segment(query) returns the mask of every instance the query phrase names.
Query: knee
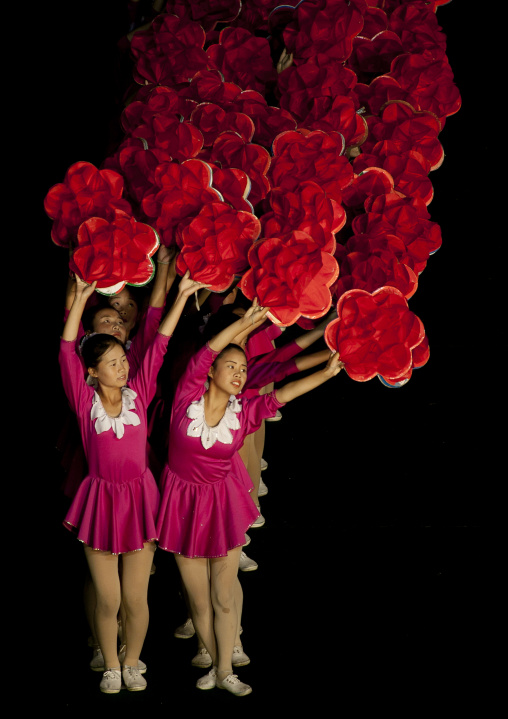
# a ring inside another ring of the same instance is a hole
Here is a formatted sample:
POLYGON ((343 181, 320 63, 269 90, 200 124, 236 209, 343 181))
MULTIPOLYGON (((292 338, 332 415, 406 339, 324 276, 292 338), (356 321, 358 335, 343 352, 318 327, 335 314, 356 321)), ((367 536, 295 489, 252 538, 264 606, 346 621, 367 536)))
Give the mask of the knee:
POLYGON ((231 613, 235 606, 235 595, 233 587, 223 587, 212 592, 212 602, 215 613, 222 613, 227 614, 231 613))
POLYGON ((123 605, 127 614, 132 615, 138 614, 143 612, 147 610, 148 606, 147 597, 145 593, 124 593, 122 597, 123 605))
POLYGON ((116 616, 120 608, 120 597, 116 596, 106 595, 97 593, 96 602, 96 611, 105 616, 116 616))
POLYGON ((201 595, 189 596, 189 601, 191 606, 191 610, 194 615, 201 616, 205 615, 211 611, 211 605, 209 596, 201 595))

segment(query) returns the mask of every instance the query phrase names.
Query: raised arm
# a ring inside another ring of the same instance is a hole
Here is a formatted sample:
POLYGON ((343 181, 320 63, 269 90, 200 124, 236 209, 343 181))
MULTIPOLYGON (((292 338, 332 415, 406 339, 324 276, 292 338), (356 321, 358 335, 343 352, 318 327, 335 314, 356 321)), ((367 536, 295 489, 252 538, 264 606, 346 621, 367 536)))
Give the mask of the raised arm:
POLYGON ((269 308, 260 307, 257 302, 257 298, 255 298, 253 304, 239 320, 231 324, 212 338, 209 343, 210 348, 214 351, 219 352, 223 349, 236 338, 242 339, 264 322, 269 308))
POLYGON ((88 299, 94 291, 97 283, 95 280, 90 286, 76 275, 76 288, 73 301, 64 328, 62 335, 63 340, 71 342, 76 340, 78 335, 81 319, 88 299))
POLYGON ((325 368, 314 373, 306 377, 289 383, 282 388, 275 391, 276 399, 281 403, 286 403, 316 388, 338 374, 344 365, 340 360, 338 353, 330 354, 328 362, 325 368))
POLYGON ((171 336, 175 329, 187 302, 188 298, 201 289, 207 286, 202 283, 193 281, 190 277, 189 270, 181 280, 178 289, 178 294, 170 310, 162 321, 158 331, 159 333, 167 336, 171 336))

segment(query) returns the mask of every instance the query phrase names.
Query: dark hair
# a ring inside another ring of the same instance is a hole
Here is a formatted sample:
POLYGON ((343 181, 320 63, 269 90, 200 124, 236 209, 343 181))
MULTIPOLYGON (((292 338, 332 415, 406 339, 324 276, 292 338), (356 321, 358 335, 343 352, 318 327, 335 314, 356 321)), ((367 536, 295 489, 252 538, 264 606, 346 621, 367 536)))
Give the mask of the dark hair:
POLYGON ((229 351, 232 350, 240 351, 246 358, 246 364, 247 362, 247 357, 245 352, 241 346, 233 343, 229 343, 217 356, 212 364, 212 368, 216 366, 217 359, 218 360, 223 357, 224 354, 229 351))
POLYGON ((238 315, 233 313, 237 306, 233 305, 222 305, 215 313, 211 315, 206 324, 203 333, 203 341, 206 342, 218 334, 224 329, 239 319, 238 315))
POLYGON ((94 321, 96 316, 101 310, 108 309, 114 312, 117 312, 120 318, 120 314, 117 309, 113 307, 105 300, 101 300, 99 303, 91 307, 87 308, 83 314, 82 321, 83 328, 87 331, 93 331, 93 327, 94 321))
POLYGON ((91 336, 82 343, 81 352, 84 362, 86 368, 96 368, 100 362, 104 354, 114 346, 119 345, 125 350, 124 344, 115 336, 106 334, 99 333, 91 336))

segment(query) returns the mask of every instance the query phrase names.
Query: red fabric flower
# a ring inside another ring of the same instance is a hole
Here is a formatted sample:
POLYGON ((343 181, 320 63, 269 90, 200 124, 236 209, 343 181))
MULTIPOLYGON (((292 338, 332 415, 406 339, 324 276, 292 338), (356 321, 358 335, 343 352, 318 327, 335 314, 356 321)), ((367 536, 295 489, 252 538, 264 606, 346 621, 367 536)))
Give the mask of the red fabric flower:
POLYGON ((361 289, 372 292, 384 286, 394 286, 408 299, 416 292, 418 284, 417 275, 412 268, 398 259, 406 256, 406 249, 403 242, 395 235, 386 234, 372 238, 367 235, 354 235, 347 241, 345 248, 346 254, 340 262, 340 277, 333 289, 334 296, 338 298, 347 291, 353 288, 361 289))
POLYGON ((395 78, 388 75, 382 75, 373 79, 368 85, 359 82, 355 87, 355 95, 360 106, 364 106, 371 114, 376 116, 380 114, 382 109, 386 103, 391 100, 405 100, 407 96, 407 92, 402 88, 395 78))
POLYGON ((394 189, 394 182, 392 177, 387 171, 375 166, 368 167, 359 174, 355 176, 353 181, 348 187, 343 190, 343 203, 350 207, 356 207, 363 206, 367 197, 375 196, 387 193, 394 189))
POLYGON ((273 145, 274 156, 270 170, 270 178, 273 186, 288 191, 295 191, 299 184, 307 180, 315 182, 326 191, 327 195, 338 202, 342 199, 341 190, 352 182, 354 175, 352 168, 348 160, 343 154, 343 144, 339 135, 326 133, 321 131, 314 131, 306 135, 298 131, 283 133, 276 138, 273 145))
POLYGON ((126 186, 126 194, 139 206, 144 196, 155 186, 155 171, 158 165, 173 160, 168 151, 157 149, 150 150, 145 140, 140 138, 132 138, 128 137, 121 144, 114 155, 106 160, 104 164, 107 168, 118 170, 123 175, 126 186))
POLYGON ((425 334, 422 322, 408 308, 407 301, 398 289, 391 287, 382 287, 371 294, 361 289, 351 289, 340 297, 337 307, 338 318, 328 325, 325 332, 325 340, 332 351, 337 351, 349 376, 356 381, 366 381, 379 374, 393 382, 404 376, 412 367, 412 350, 422 342, 425 334))
MULTIPOLYGON (((356 112, 354 103, 352 99, 340 96, 335 98, 329 107, 322 107, 321 104, 315 101, 311 111, 301 126, 313 129, 320 129, 326 132, 338 132, 343 136, 346 147, 357 145, 361 145, 365 140, 368 134, 367 124, 362 115, 356 112)), ((325 106, 329 104, 326 101, 325 106)))
POLYGON ((113 218, 115 208, 131 214, 131 205, 122 196, 124 188, 124 181, 120 174, 108 169, 98 170, 92 163, 82 162, 77 162, 68 169, 65 176, 64 182, 54 185, 47 194, 44 201, 44 208, 49 217, 54 220, 51 235, 53 242, 61 247, 68 247, 76 235, 78 228, 83 221, 91 217, 102 217, 109 220, 113 218))
POLYGON ((218 44, 212 45, 207 50, 210 65, 220 70, 226 81, 235 83, 245 90, 251 89, 264 94, 276 84, 277 73, 271 58, 269 42, 266 38, 254 36, 248 29, 227 27, 221 31, 218 44))
POLYGON ((389 21, 389 28, 400 37, 404 53, 420 54, 427 50, 432 53, 435 58, 440 58, 445 55, 446 47, 446 37, 438 23, 435 13, 425 2, 412 1, 396 9, 391 15, 389 21))
POLYGON ((296 192, 292 192, 275 187, 271 192, 269 198, 273 212, 265 213, 261 218, 264 237, 280 237, 294 230, 300 230, 311 236, 321 249, 332 254, 335 252, 335 234, 345 225, 346 215, 342 206, 334 200, 328 197, 322 187, 311 181, 307 181, 300 184, 296 192))
POLYGON ((326 108, 330 107, 334 99, 339 96, 349 96, 357 82, 357 77, 353 71, 339 64, 327 62, 321 66, 316 60, 299 65, 292 65, 278 75, 278 90, 280 94, 280 105, 287 110, 300 121, 305 120, 309 114, 316 98, 329 98, 326 108))
POLYGON ((430 350, 427 336, 425 335, 421 342, 412 351, 412 364, 408 372, 401 375, 396 379, 390 380, 380 375, 377 376, 383 384, 388 387, 397 388, 403 386, 408 382, 412 375, 413 370, 420 368, 426 364, 430 357, 430 350))
POLYGON ((241 112, 226 111, 218 105, 208 102, 197 105, 191 116, 191 121, 202 133, 204 140, 204 146, 211 147, 221 132, 230 131, 235 132, 247 143, 251 141, 255 130, 253 121, 248 115, 241 112))
POLYGON ((288 25, 283 35, 286 49, 293 54, 297 64, 317 55, 325 55, 332 60, 342 62, 348 58, 351 52, 353 38, 363 29, 363 15, 367 7, 366 3, 350 3, 345 0, 308 0, 299 4, 296 11, 295 20, 288 25))
POLYGON ((400 39, 395 33, 388 30, 385 30, 370 38, 360 35, 354 38, 352 52, 347 62, 347 67, 357 75, 359 82, 368 83, 373 77, 382 75, 389 72, 392 62, 397 56, 403 52, 402 43, 400 39))
POLYGON ((203 47, 205 42, 205 33, 201 25, 184 18, 162 13, 153 20, 148 30, 135 32, 131 42, 131 51, 136 61, 133 74, 135 81, 142 85, 146 83, 172 86, 189 81, 198 71, 207 69, 208 59, 203 47))
POLYGON ((309 235, 300 231, 295 231, 281 238, 267 238, 255 243, 249 251, 249 263, 251 268, 245 274, 239 284, 241 290, 250 299, 257 297, 261 306, 270 307, 269 317, 273 322, 285 326, 295 323, 301 315, 314 319, 323 316, 331 306, 331 298, 329 287, 338 276, 338 266, 336 260, 328 253, 321 250, 309 235))
POLYGON ((430 163, 419 153, 415 151, 404 151, 400 155, 390 154, 384 158, 369 154, 363 153, 354 160, 353 167, 358 174, 369 167, 378 166, 387 171, 393 178, 395 190, 407 196, 421 198, 427 206, 433 200, 433 185, 427 176, 430 170, 430 163))
POLYGON ((206 32, 212 30, 218 22, 231 22, 239 15, 242 5, 241 0, 216 0, 212 3, 208 0, 168 0, 166 4, 165 11, 182 17, 186 17, 202 25, 206 32))
POLYGON ((236 209, 253 213, 253 209, 252 205, 248 199, 251 187, 251 183, 247 173, 236 168, 213 168, 213 185, 220 193, 226 202, 236 209))
POLYGON ((78 231, 77 246, 70 260, 70 269, 88 283, 97 280, 97 290, 103 294, 115 294, 121 291, 126 284, 143 285, 150 281, 154 273, 154 265, 151 258, 159 246, 159 240, 156 232, 148 225, 139 222, 125 213, 116 210, 112 221, 97 217, 92 217, 81 224, 78 231))
POLYGON ((142 209, 148 218, 153 218, 163 244, 170 246, 175 244, 176 240, 174 235, 176 227, 182 220, 196 216, 205 204, 222 200, 220 194, 211 187, 212 179, 212 169, 207 163, 196 159, 190 159, 180 164, 172 163, 164 163, 156 168, 155 175, 156 188, 145 196, 142 203, 142 209))
POLYGON ((252 141, 266 148, 270 148, 276 136, 284 131, 296 129, 297 124, 296 120, 289 111, 276 107, 269 106, 263 96, 259 93, 252 90, 248 90, 242 92, 235 97, 234 102, 234 106, 243 113, 249 116, 253 122, 255 127, 254 135, 252 141))
POLYGON ((246 143, 238 134, 231 132, 223 132, 214 143, 210 156, 211 161, 218 164, 223 168, 237 168, 243 170, 248 175, 251 182, 251 188, 249 200, 254 206, 267 195, 270 189, 270 184, 266 176, 270 166, 270 155, 266 149, 253 143, 246 143))
POLYGON ((236 97, 242 92, 241 88, 237 85, 231 82, 225 82, 220 70, 213 69, 200 71, 194 75, 189 85, 178 92, 182 99, 193 100, 198 104, 201 102, 211 102, 216 104, 225 109, 233 109, 231 106, 236 97))
POLYGON ((409 198, 394 192, 368 199, 365 203, 366 213, 355 218, 352 224, 353 231, 358 235, 363 233, 372 237, 378 237, 382 238, 388 235, 396 235, 404 244, 405 252, 397 252, 398 259, 412 268, 417 275, 422 272, 430 255, 438 250, 442 242, 440 226, 436 223, 430 221, 428 212, 423 201, 416 198, 409 198))
POLYGON ((170 118, 173 120, 180 120, 186 111, 185 102, 174 89, 160 86, 155 87, 150 86, 149 91, 144 93, 138 92, 136 99, 127 106, 123 111, 121 117, 121 123, 123 128, 126 133, 130 133, 140 126, 149 124, 154 116, 162 116, 170 118))
POLYGON ((261 230, 260 222, 252 213, 236 210, 227 204, 218 202, 205 205, 196 217, 183 224, 177 235, 178 244, 181 250, 177 260, 177 269, 182 275, 189 269, 192 279, 208 284, 212 291, 221 292, 227 289, 233 282, 235 275, 242 273, 248 266, 247 254, 254 241, 258 238, 261 230))

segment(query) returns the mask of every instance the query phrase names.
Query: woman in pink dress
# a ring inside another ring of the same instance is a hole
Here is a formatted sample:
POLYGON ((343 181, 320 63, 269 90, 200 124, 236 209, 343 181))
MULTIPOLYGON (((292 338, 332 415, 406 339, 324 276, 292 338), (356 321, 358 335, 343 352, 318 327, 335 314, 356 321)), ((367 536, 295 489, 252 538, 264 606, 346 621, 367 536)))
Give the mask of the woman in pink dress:
POLYGON ((89 471, 77 491, 64 522, 65 526, 76 531, 78 539, 84 543, 85 553, 97 596, 95 627, 106 669, 99 688, 106 693, 119 693, 122 679, 130 691, 146 689, 146 682, 137 665, 148 626, 147 588, 157 536, 155 523, 159 500, 158 488, 147 464, 147 432, 146 411, 155 391, 157 373, 162 363, 168 342, 189 296, 203 285, 192 282, 187 275, 181 281, 177 298, 142 360, 135 377, 128 387, 129 365, 124 344, 114 335, 96 334, 84 342, 82 353, 88 372, 96 381, 97 390, 88 385, 83 376, 83 365, 76 351, 76 339, 82 314, 87 300, 95 288, 95 283, 89 286, 77 277, 76 294, 63 331, 60 352, 60 362, 64 388, 72 409, 77 416, 89 471), (121 600, 126 611, 126 651, 121 672, 117 648, 117 616, 121 600), (122 581, 120 585, 118 554, 122 554, 122 581))
POLYGON ((256 430, 264 418, 271 416, 286 402, 318 386, 339 372, 342 366, 337 355, 331 357, 325 369, 289 384, 279 390, 239 401, 236 397, 244 387, 247 376, 247 360, 242 348, 231 342, 248 329, 254 329, 264 321, 268 310, 257 306, 256 301, 240 319, 221 331, 191 360, 177 387, 172 410, 168 457, 161 481, 161 501, 157 525, 160 548, 174 553, 188 596, 196 633, 212 658, 212 670, 196 683, 199 689, 223 688, 238 696, 249 694, 253 690, 232 673, 232 654, 238 626, 238 612, 235 600, 238 566, 246 531, 259 515, 245 482, 245 469, 237 453, 246 435, 256 430))

